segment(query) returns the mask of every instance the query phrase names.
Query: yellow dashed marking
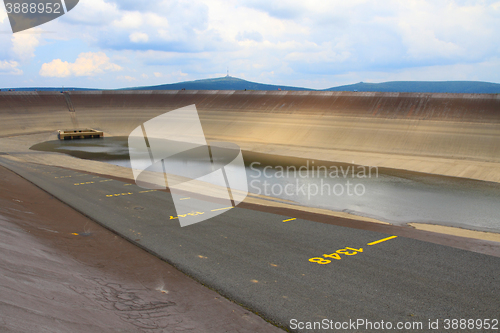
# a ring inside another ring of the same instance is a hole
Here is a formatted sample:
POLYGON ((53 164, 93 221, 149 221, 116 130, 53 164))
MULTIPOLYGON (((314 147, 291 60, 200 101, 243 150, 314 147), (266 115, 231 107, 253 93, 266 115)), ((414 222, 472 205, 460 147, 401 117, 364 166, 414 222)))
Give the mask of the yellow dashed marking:
POLYGON ((392 239, 397 238, 397 236, 391 236, 389 237, 375 241, 367 244, 368 245, 370 246, 373 245, 386 241, 392 239))
POLYGON ((213 211, 217 211, 222 210, 234 208, 232 206, 230 207, 222 208, 211 210, 213 213, 213 211))
POLYGON ((183 214, 179 215, 174 217, 175 216, 170 216, 170 219, 178 219, 180 217, 195 216, 204 214, 204 212, 190 212, 192 213, 183 214))
POLYGON ((106 195, 106 197, 113 197, 120 196, 131 195, 134 193, 129 192, 128 193, 124 193, 112 194, 106 195))
POLYGON ((99 182, 107 182, 112 181, 112 179, 108 179, 106 180, 102 180, 99 182))
POLYGON ((190 199, 190 197, 187 197, 183 198, 178 199, 180 200, 185 200, 190 199))
POLYGON ((156 190, 147 190, 143 191, 138 192, 140 193, 144 193, 158 191, 156 190))
POLYGON ((82 185, 91 184, 95 183, 93 181, 91 182, 86 182, 78 183, 74 183, 75 186, 82 185))
MULTIPOLYGON (((205 214, 205 212, 198 212, 200 211, 194 212, 193 210, 193 212, 185 214, 183 214, 176 216, 170 216, 170 219, 178 219, 180 217, 194 216, 198 215, 205 214)), ((235 207, 225 207, 227 208, 222 208, 211 210, 212 212, 215 211, 224 210, 233 208, 235 207)))
POLYGON ((251 280, 252 283, 258 283, 259 281, 255 279, 251 280))
POLYGON ((294 220, 296 220, 296 218, 292 218, 290 219, 284 220, 281 222, 286 222, 294 220))
POLYGON ((129 186, 133 184, 131 184, 124 184, 124 186, 129 186))

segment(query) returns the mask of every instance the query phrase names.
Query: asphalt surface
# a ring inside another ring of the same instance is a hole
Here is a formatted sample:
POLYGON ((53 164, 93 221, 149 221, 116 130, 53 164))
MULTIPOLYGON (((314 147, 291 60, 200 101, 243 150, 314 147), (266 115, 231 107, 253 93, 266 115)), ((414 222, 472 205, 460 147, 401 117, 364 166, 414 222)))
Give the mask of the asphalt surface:
POLYGON ((203 286, 170 265, 99 225, 46 192, 0 165, 0 333, 118 333, 172 333, 176 332, 211 333, 231 332, 244 333, 278 333, 283 331, 256 315, 203 286))
MULTIPOLYGON (((328 320, 337 322, 354 321, 361 319, 373 322, 422 322, 422 331, 428 331, 428 321, 439 320, 439 331, 469 331, 468 327, 462 330, 445 330, 445 319, 500 319, 500 258, 392 235, 314 222, 297 218, 235 207, 209 220, 183 228, 179 226, 171 196, 169 192, 146 190, 125 182, 55 167, 17 163, 0 157, 0 164, 4 165, 94 220, 170 263, 197 280, 281 327, 302 331, 315 331, 295 323, 328 320)), ((373 331, 360 325, 353 331, 373 331)))

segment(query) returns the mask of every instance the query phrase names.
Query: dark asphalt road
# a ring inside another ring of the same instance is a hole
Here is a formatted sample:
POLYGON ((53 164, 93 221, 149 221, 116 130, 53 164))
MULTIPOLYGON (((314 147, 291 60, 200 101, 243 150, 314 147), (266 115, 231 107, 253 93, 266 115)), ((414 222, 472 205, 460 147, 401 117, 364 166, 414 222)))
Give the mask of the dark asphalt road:
MULTIPOLYGON (((176 215, 170 194, 162 191, 150 191, 119 181, 55 167, 17 163, 0 157, 0 164, 4 165, 103 225, 167 261, 204 284, 280 326, 294 328, 291 319, 302 321, 320 321, 325 318, 335 321, 345 321, 363 319, 373 322, 423 322, 423 331, 428 331, 428 321, 439 319, 439 332, 468 330, 445 330, 445 319, 500 319, 500 258, 401 237, 372 244, 391 235, 297 219, 283 222, 293 217, 279 215, 237 207, 209 220, 182 228, 177 220, 169 218, 176 215), (315 257, 332 261, 323 265, 308 260, 315 257), (330 257, 323 257, 347 247, 351 248, 330 257)), ((372 331, 360 325, 359 331, 372 331)), ((80 234, 86 230, 74 230, 80 234)))

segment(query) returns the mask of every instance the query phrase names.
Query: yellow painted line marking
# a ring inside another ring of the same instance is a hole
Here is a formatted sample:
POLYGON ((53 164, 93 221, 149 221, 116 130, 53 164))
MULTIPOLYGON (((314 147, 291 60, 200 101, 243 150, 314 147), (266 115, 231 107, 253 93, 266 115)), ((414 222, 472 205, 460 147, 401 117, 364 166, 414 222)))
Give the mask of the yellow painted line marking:
POLYGON ((230 207, 222 208, 211 210, 213 213, 213 211, 217 211, 222 210, 234 208, 232 206, 230 207))
MULTIPOLYGON (((200 211, 194 212, 193 210, 193 212, 185 214, 181 214, 177 216, 170 216, 170 219, 179 219, 177 218, 182 217, 195 216, 205 214, 205 212, 198 212, 200 211)), ((212 211, 216 211, 230 209, 235 207, 225 207, 227 208, 222 208, 211 210, 212 211)))
POLYGON ((296 218, 292 218, 290 219, 284 220, 281 222, 286 222, 294 220, 296 220, 296 218))
POLYGON ((86 182, 78 183, 74 183, 75 186, 82 185, 91 184, 95 183, 93 181, 91 182, 86 182))
POLYGON ((191 198, 189 197, 185 197, 187 198, 181 198, 178 200, 186 200, 191 198))
POLYGON ((158 190, 144 190, 146 191, 141 191, 138 193, 144 193, 156 191, 158 190))
POLYGON ((133 184, 131 184, 124 184, 124 186, 129 186, 133 184))
POLYGON ((112 179, 108 179, 106 180, 102 180, 99 182, 107 182, 112 181, 112 179))
POLYGON ((375 241, 367 244, 368 245, 370 246, 373 245, 386 241, 390 240, 391 239, 397 238, 397 236, 391 236, 389 237, 375 241))
POLYGON ((178 219, 180 217, 195 216, 204 214, 206 212, 192 212, 190 213, 184 214, 180 214, 180 215, 173 217, 175 216, 170 216, 170 219, 178 219))
POLYGON ((106 195, 106 197, 111 197, 120 196, 131 195, 134 193, 129 192, 128 193, 124 193, 112 194, 106 195))

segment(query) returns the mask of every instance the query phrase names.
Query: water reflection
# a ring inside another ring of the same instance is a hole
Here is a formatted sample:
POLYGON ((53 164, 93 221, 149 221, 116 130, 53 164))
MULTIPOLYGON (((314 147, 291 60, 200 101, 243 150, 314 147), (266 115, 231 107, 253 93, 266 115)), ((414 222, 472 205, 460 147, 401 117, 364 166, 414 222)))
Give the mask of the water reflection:
MULTIPOLYGON (((302 205, 352 213, 357 215, 371 217, 397 224, 412 222, 422 222, 465 227, 480 230, 500 231, 500 184, 495 183, 432 175, 381 168, 365 172, 365 177, 359 176, 359 166, 346 164, 315 161, 308 161, 303 159, 276 157, 263 154, 244 152, 244 158, 246 165, 248 189, 250 193, 266 195, 295 202, 302 205), (327 167, 328 173, 323 171, 320 167, 327 167), (337 173, 331 173, 337 167, 337 173)), ((32 149, 65 153, 76 157, 102 161, 130 168, 126 136, 93 140, 59 141, 51 141, 36 145, 32 149)), ((179 161, 170 172, 180 175, 186 167, 207 162, 195 160, 179 161)))

